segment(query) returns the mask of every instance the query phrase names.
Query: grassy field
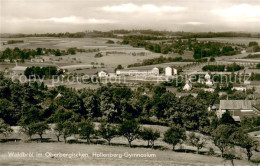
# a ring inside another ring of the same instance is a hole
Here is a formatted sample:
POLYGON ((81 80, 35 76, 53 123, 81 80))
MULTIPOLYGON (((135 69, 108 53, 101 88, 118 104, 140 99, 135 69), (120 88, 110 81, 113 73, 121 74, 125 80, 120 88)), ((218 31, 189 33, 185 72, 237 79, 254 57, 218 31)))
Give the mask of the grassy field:
MULTIPOLYGON (((46 165, 46 164, 53 165, 226 165, 230 164, 230 161, 226 161, 220 157, 219 158, 220 153, 218 149, 208 137, 204 136, 207 140, 206 146, 202 149, 200 154, 196 154, 196 148, 191 146, 187 142, 176 146, 176 151, 172 151, 172 146, 163 141, 163 133, 169 128, 167 127, 155 125, 142 125, 142 127, 151 128, 159 131, 161 136, 155 143, 154 149, 146 148, 147 142, 139 139, 133 141, 133 148, 129 148, 126 138, 122 137, 117 137, 111 140, 111 146, 108 146, 106 141, 100 138, 94 136, 91 144, 86 144, 86 141, 81 139, 76 135, 69 138, 71 144, 65 144, 61 137, 61 142, 57 142, 53 131, 47 131, 43 136, 45 141, 42 143, 39 142, 39 136, 35 135, 33 136, 31 141, 29 141, 27 136, 20 132, 19 126, 13 127, 14 131, 12 134, 7 137, 0 136, 1 143, 0 141, 0 165, 46 165), (70 158, 68 156, 64 157, 58 156, 53 157, 48 155, 48 152, 55 154, 59 153, 63 154, 80 153, 88 154, 88 156, 80 157, 79 156, 70 158), (17 157, 9 156, 10 152, 33 153, 33 157, 22 157, 24 156, 17 157), (93 155, 93 153, 114 154, 119 154, 123 155, 114 157, 105 156, 101 157, 93 155), (212 156, 207 155, 208 151, 211 146, 216 154, 212 156), (151 156, 140 156, 140 154, 148 154, 151 156), (133 154, 132 158, 129 158, 129 154, 133 154), (42 156, 35 155, 41 153, 42 156)), ((245 165, 249 165, 243 152, 236 149, 242 160, 236 160, 234 164, 245 165)), ((254 154, 253 159, 259 159, 260 155, 255 153, 254 154)), ((99 123, 95 123, 97 130, 99 123)))
POLYGON ((92 62, 100 64, 103 63, 105 64, 105 67, 111 67, 115 68, 119 64, 120 64, 126 67, 127 65, 139 62, 141 62, 145 59, 154 58, 161 56, 161 54, 153 53, 148 51, 143 48, 134 48, 128 45, 121 45, 116 43, 114 44, 109 44, 105 43, 109 40, 112 40, 116 42, 120 39, 102 38, 64 38, 42 37, 27 37, 25 38, 0 38, 0 50, 3 50, 7 48, 13 48, 17 47, 21 49, 35 49, 39 47, 42 48, 47 48, 65 50, 69 48, 76 47, 82 49, 99 49, 104 56, 99 58, 94 57, 96 53, 78 53, 75 55, 69 55, 60 57, 50 56, 42 56, 46 63, 52 63, 56 64, 60 66, 67 66, 71 64, 73 65, 78 64, 82 64, 91 65, 92 62), (24 40, 24 43, 20 43, 4 45, 2 43, 6 42, 9 40, 19 40, 24 40), (136 56, 132 55, 133 52, 138 54, 136 56), (146 53, 144 55, 139 55, 138 53, 146 53), (108 52, 110 54, 105 54, 108 52))
MULTIPOLYGON (((173 152, 169 150, 159 151, 161 150, 154 150, 146 148, 131 148, 120 146, 95 145, 75 144, 53 143, 5 143, 0 145, 0 165, 228 165, 231 163, 229 161, 225 161, 221 158, 217 157, 200 155, 188 153, 177 152, 173 152), (88 154, 88 156, 71 158, 67 157, 63 157, 57 156, 53 157, 49 156, 50 152, 52 154, 63 153, 61 154, 72 153, 81 153, 88 154), (17 157, 9 156, 8 152, 18 152, 31 153, 34 155, 31 157, 17 157), (114 154, 119 154, 123 157, 100 157, 93 154, 93 153, 114 154), (147 154, 151 155, 146 157, 128 156, 135 154, 147 154), (40 153, 42 156, 35 155, 40 153)), ((248 161, 236 160, 234 164, 241 165, 249 165, 248 161)))

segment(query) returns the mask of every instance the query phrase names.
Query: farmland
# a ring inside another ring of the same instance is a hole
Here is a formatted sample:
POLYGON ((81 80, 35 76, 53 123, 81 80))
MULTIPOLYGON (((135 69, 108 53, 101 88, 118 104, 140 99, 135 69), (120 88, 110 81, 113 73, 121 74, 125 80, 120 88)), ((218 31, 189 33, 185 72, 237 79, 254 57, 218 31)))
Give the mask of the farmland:
MULTIPOLYGON (((98 58, 94 57, 95 53, 79 53, 75 55, 70 55, 63 57, 55 57, 43 56, 42 58, 48 61, 53 61, 61 65, 65 63, 69 64, 73 63, 78 62, 91 65, 91 62, 98 63, 103 63, 107 66, 117 66, 117 64, 127 65, 133 63, 140 62, 144 59, 158 57, 161 55, 150 53, 144 49, 140 48, 134 48, 130 46, 126 45, 114 44, 107 44, 106 42, 112 38, 78 38, 74 39, 68 38, 48 38, 32 37, 30 38, 17 38, 20 40, 24 40, 24 43, 18 43, 10 45, 1 45, 1 50, 8 48, 13 48, 18 47, 22 49, 28 49, 45 48, 65 50, 69 48, 76 47, 80 49, 100 49, 101 53, 112 52, 111 54, 98 58), (139 53, 141 52, 147 53, 150 57, 144 56, 134 56, 130 53, 139 53), (124 52, 120 54, 116 52, 124 52)), ((9 40, 8 38, 1 38, 1 43, 5 42, 9 40)), ((119 39, 111 39, 115 41, 119 41, 119 39)))
MULTIPOLYGON (((253 98, 254 90, 243 91, 239 92, 224 84, 223 88, 218 85, 207 85, 196 81, 190 93, 183 88, 190 83, 183 80, 174 86, 168 79, 164 71, 166 67, 174 68, 180 76, 202 72, 203 67, 207 67, 202 75, 204 80, 204 73, 211 71, 240 73, 243 69, 249 71, 248 66, 254 66, 245 59, 239 65, 232 62, 240 62, 237 58, 247 57, 248 53, 243 52, 254 38, 242 40, 242 45, 232 38, 218 39, 214 38, 182 40, 176 39, 164 43, 159 41, 141 41, 137 38, 129 40, 130 44, 122 44, 123 38, 66 38, 44 37, 11 38, 15 41, 25 41, 1 45, 1 51, 7 50, 2 60, 0 68, 3 73, 1 76, 0 107, 1 122, 5 128, 5 123, 13 129, 7 136, 1 135, 0 164, 10 165, 15 164, 31 164, 36 162, 40 165, 49 164, 76 164, 105 165, 107 161, 112 165, 137 165, 140 161, 144 165, 211 165, 228 164, 234 159, 235 164, 243 165, 259 161, 258 144, 253 141, 259 142, 259 110, 254 110, 250 117, 250 122, 243 118, 241 124, 233 120, 228 111, 223 119, 218 118, 214 111, 206 111, 214 106, 219 105, 221 100, 226 98, 242 100, 247 100, 253 98), (105 71, 106 77, 122 78, 114 73, 116 69, 138 71, 149 71, 153 68, 159 71, 157 75, 150 75, 136 79, 133 75, 126 75, 126 84, 109 84, 103 83, 101 78, 94 83, 89 80, 81 84, 61 81, 54 85, 51 79, 54 74, 66 79, 87 75, 97 76, 99 71, 105 71), (40 156, 36 157, 19 157, 12 158, 6 155, 10 152, 30 152, 34 154, 50 152, 55 153, 86 153, 90 155, 86 158, 65 158, 40 156), (156 153, 156 158, 107 158, 99 158, 92 156, 93 152, 122 154, 126 152, 131 154, 138 153, 156 153), (44 85, 37 82, 21 84, 9 81, 13 75, 17 77, 24 73, 28 79, 35 74, 42 78, 45 74, 44 85), (116 127, 110 147, 101 130, 100 123, 112 124, 116 127), (145 136, 145 127, 155 134, 154 146, 148 148, 145 136), (130 138, 124 132, 125 127, 121 125, 130 123, 135 130, 131 131, 135 138, 130 138), (224 132, 225 138, 225 150, 218 141, 224 132), (173 138, 175 131, 179 137, 172 141, 167 136, 167 131, 173 138), (191 133, 198 140, 197 144, 192 143, 191 133), (211 87, 215 92, 207 92, 202 89, 211 87), (158 77, 167 78, 159 82, 155 82, 158 77), (235 138, 236 134, 241 135, 243 141, 235 138), (225 160, 226 155, 231 155, 231 159, 225 160), (223 90, 227 95, 219 95, 223 90), (47 65, 52 67, 53 75, 47 65), (249 144, 249 149, 245 146, 245 142, 249 144), (60 134, 57 141, 57 130, 60 134), (26 58, 18 58, 28 54, 26 58), (215 70, 221 65, 221 70, 215 70), (250 134, 249 130, 256 131, 250 134), (226 132, 232 133, 226 136, 226 132), (253 161, 248 163, 247 159, 253 161), (38 67, 28 68, 32 66, 38 67), (88 126, 87 130, 84 126, 88 126)), ((9 38, 2 38, 1 43, 8 43, 9 38)))

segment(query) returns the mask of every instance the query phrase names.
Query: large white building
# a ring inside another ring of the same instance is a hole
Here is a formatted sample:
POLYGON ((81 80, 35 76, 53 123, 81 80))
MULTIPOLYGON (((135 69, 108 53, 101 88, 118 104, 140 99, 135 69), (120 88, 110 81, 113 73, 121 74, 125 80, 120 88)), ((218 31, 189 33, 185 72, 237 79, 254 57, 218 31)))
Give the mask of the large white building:
POLYGON ((166 67, 165 70, 165 76, 168 76, 177 75, 177 69, 169 67, 166 67))
POLYGON ((172 76, 172 68, 170 67, 166 67, 165 70, 165 76, 172 76))
POLYGON ((118 70, 116 71, 116 75, 121 75, 134 76, 138 75, 149 76, 158 76, 159 74, 159 69, 155 67, 156 68, 154 68, 151 70, 118 70))

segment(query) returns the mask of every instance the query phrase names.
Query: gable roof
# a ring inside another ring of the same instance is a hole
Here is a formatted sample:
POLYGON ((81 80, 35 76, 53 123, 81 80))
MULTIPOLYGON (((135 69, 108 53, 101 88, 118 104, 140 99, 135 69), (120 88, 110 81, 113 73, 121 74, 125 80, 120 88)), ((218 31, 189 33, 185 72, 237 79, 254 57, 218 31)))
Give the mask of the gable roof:
POLYGON ((252 101, 250 100, 220 100, 220 109, 223 110, 229 110, 233 109, 237 110, 235 109, 240 110, 249 110, 253 109, 252 105, 252 101))

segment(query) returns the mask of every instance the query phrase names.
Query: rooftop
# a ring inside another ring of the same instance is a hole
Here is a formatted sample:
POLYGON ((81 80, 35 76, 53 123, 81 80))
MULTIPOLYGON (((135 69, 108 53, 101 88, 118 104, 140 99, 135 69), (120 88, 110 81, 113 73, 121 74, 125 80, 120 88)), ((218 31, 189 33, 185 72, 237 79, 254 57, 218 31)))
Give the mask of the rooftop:
POLYGON ((225 110, 249 110, 253 109, 252 104, 252 100, 220 100, 220 109, 225 110))

